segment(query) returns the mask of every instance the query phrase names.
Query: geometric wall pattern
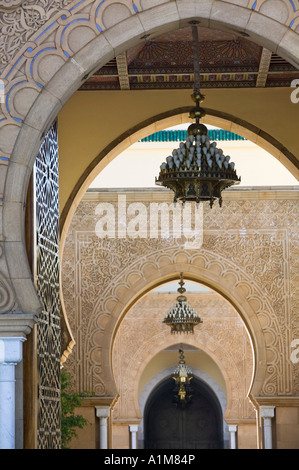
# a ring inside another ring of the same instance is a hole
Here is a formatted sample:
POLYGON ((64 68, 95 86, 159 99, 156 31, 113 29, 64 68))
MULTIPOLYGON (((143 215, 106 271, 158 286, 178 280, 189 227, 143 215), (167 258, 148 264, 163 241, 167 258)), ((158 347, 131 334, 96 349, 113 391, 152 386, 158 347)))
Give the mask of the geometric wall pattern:
MULTIPOLYGON (((167 21, 177 21, 185 3, 180 1, 170 2, 162 0, 119 0, 73 1, 63 0, 55 2, 47 1, 0 0, 0 17, 1 39, 0 46, 2 87, 5 86, 5 100, 1 100, 0 123, 1 201, 7 168, 15 168, 9 162, 20 127, 36 129, 35 115, 26 121, 26 115, 40 95, 44 105, 43 111, 49 115, 55 93, 60 97, 60 90, 46 87, 56 73, 64 67, 71 74, 75 71, 84 82, 87 73, 94 72, 89 63, 85 65, 85 55, 78 64, 73 58, 85 46, 98 38, 106 40, 105 34, 111 40, 116 52, 120 44, 110 36, 112 28, 114 38, 133 39, 128 35, 118 36, 114 31, 129 19, 134 33, 152 30, 150 15, 157 5, 174 16, 167 21)), ((270 209, 272 220, 267 226, 261 225, 251 231, 252 249, 257 244, 259 248, 256 253, 249 250, 247 259, 232 258, 235 252, 213 252, 215 240, 221 245, 220 232, 215 234, 213 242, 204 248, 197 261, 214 269, 216 258, 222 277, 229 276, 229 269, 236 261, 238 268, 234 286, 239 289, 241 285, 247 292, 246 296, 255 307, 256 315, 264 333, 267 353, 267 368, 266 381, 263 386, 263 394, 298 395, 298 370, 290 363, 289 356, 290 339, 298 337, 298 324, 295 313, 298 309, 298 263, 298 234, 294 228, 294 207, 285 207, 290 201, 284 200, 277 210, 270 209), (269 261, 267 255, 260 256, 268 241, 270 265, 276 262, 275 269, 268 270, 265 266, 269 261)), ((264 38, 263 43, 280 44, 282 52, 288 50, 291 58, 297 54, 295 37, 299 27, 298 0, 243 0, 241 9, 251 15, 248 25, 241 26, 245 30, 252 31, 264 38), (270 18, 275 30, 267 29, 267 41, 258 21, 270 18), (278 34, 279 40, 272 40, 278 34)), ((94 348, 92 356, 84 359, 80 367, 86 367, 86 361, 91 361, 92 367, 87 375, 89 382, 98 388, 103 385, 104 366, 95 336, 101 334, 99 323, 91 338, 94 348)), ((120 288, 126 291, 130 285, 129 281, 121 286, 104 286, 112 304, 120 298, 120 288)), ((241 10, 236 4, 219 1, 214 3, 211 21, 219 22, 219 13, 225 3, 232 9, 241 10)), ((250 246, 250 239, 239 231, 234 233, 237 252, 244 241, 250 246)), ((112 315, 108 304, 97 303, 98 310, 103 307, 100 324, 112 315)), ((137 258, 134 277, 142 276, 142 260, 137 258)), ((152 261, 158 266, 165 254, 162 248, 152 261)), ((124 273, 131 280, 128 264, 126 274, 120 270, 115 279, 119 280, 124 273)), ((174 262, 177 256, 174 252, 169 256, 170 262, 174 262)), ((45 125, 45 116, 39 116, 41 127, 45 125)), ((189 255, 188 264, 193 264, 197 260, 189 255)), ((80 344, 86 341, 84 327, 80 344)), ((92 272, 93 280, 97 278, 97 272, 92 272)), ((83 277, 79 267, 77 277, 83 277)), ((23 185, 23 172, 19 187, 23 185)), ((125 262, 127 254, 125 249, 123 259, 125 262)), ((91 332, 94 324, 91 316, 91 332)), ((233 23, 224 17, 224 22, 233 23)), ((28 155, 23 159, 27 164, 28 155)), ((192 16, 197 16, 194 9, 192 16)), ((29 151, 32 145, 28 142, 29 151)))
MULTIPOLYGON (((298 303, 298 261, 299 257, 297 192, 288 191, 270 195, 233 191, 227 197, 223 207, 210 210, 204 206, 203 221, 203 245, 197 250, 186 250, 179 241, 169 238, 152 239, 98 238, 95 232, 97 219, 96 208, 100 200, 115 204, 112 193, 99 195, 90 193, 82 200, 76 211, 65 243, 62 264, 62 285, 65 308, 76 343, 66 367, 72 374, 75 388, 80 391, 87 390, 92 391, 98 396, 107 396, 115 391, 111 370, 110 357, 113 345, 113 338, 119 325, 120 318, 130 298, 137 295, 136 288, 178 270, 195 273, 199 280, 209 276, 217 280, 219 289, 224 285, 227 293, 243 299, 241 308, 253 313, 252 317, 261 335, 265 351, 262 361, 265 368, 264 377, 259 389, 260 397, 290 397, 299 395, 298 367, 292 363, 290 346, 293 339, 297 339, 299 332, 297 319, 298 303)), ((160 200, 169 200, 164 192, 160 200)), ((254 340, 259 337, 255 331, 254 340)), ((136 360, 140 362, 141 354, 136 360)), ((135 194, 135 202, 139 196, 135 194)))
MULTIPOLYGON (((151 41, 166 29, 179 29, 187 26, 190 19, 198 17, 201 21, 201 26, 211 26, 214 32, 220 24, 226 32, 227 28, 243 38, 247 38, 272 51, 280 52, 284 59, 294 65, 297 48, 296 41, 299 25, 298 1, 288 0, 245 0, 241 2, 216 1, 208 0, 199 3, 194 0, 184 1, 150 0, 86 0, 78 1, 60 0, 56 2, 46 1, 0 0, 0 71, 1 75, 0 92, 0 168, 3 182, 13 153, 16 149, 15 143, 22 127, 25 135, 34 129, 43 132, 48 126, 46 115, 52 113, 48 120, 52 121, 55 115, 70 95, 102 66, 114 58, 118 61, 119 79, 125 88, 127 83, 124 53, 132 47, 147 42, 147 33, 151 34, 151 41), (61 80, 60 73, 68 73, 73 86, 65 90, 62 83, 69 83, 68 78, 61 80), (42 116, 36 116, 35 107, 41 106, 43 110, 42 116), (82 51, 89 46, 90 54, 82 51), (265 26, 272 24, 273 30, 265 26)), ((269 57, 266 50, 260 56, 261 61, 256 77, 256 83, 263 87, 263 77, 267 76, 269 57)), ((4 182, 0 189, 0 200, 3 196, 4 182)), ((239 44, 235 49, 235 56, 239 54, 239 44)), ((30 155, 29 145, 27 149, 30 155)))
MULTIPOLYGON (((138 25, 138 16, 153 7, 169 3, 163 0, 151 2, 144 0, 121 0, 117 2, 112 0, 98 0, 91 2, 87 0, 78 1, 61 0, 57 2, 41 1, 27 3, 20 0, 0 0, 0 34, 5 38, 0 44, 0 53, 1 57, 0 68, 2 83, 5 88, 6 99, 2 107, 0 126, 20 126, 24 121, 29 105, 45 87, 47 83, 61 67, 73 57, 79 49, 98 36, 103 35, 112 27, 131 17, 134 24, 138 25)), ((254 11, 264 17, 272 18, 296 32, 299 26, 299 11, 293 0, 262 0, 258 1, 248 0, 244 5, 244 10, 254 11)), ((126 70, 126 64, 121 54, 115 59, 119 64, 119 70, 126 70)), ((251 86, 251 78, 255 84, 259 72, 257 68, 253 77, 248 76, 245 80, 247 86, 251 86)), ((228 69, 223 80, 223 86, 230 81, 228 69)), ((120 72, 119 79, 122 83, 127 83, 125 75, 120 72)), ((231 41, 231 48, 236 49, 239 56, 239 45, 231 41)), ((280 72, 292 73, 297 71, 291 69, 284 70, 284 64, 280 72)), ((262 74, 266 73, 265 64, 260 63, 262 74)), ((183 2, 178 2, 178 10, 184 9, 183 2)), ((153 82, 149 76, 148 84, 144 82, 144 87, 153 82)), ((235 77, 233 81, 237 86, 239 78, 235 77)), ((236 31, 242 40, 242 31, 236 31)), ((289 84, 292 74, 286 78, 289 84)), ((213 72, 210 82, 214 83, 213 72)), ((180 72, 183 81, 184 72, 180 72)), ((176 7, 172 4, 171 11, 176 7)), ((239 61, 243 58, 241 52, 239 61)), ((239 74, 245 71, 239 70, 239 74)), ((272 70, 276 73, 280 70, 272 70)))
POLYGON ((39 405, 38 416, 38 449, 53 449, 60 448, 60 369, 61 347, 60 318, 59 273, 59 229, 58 164, 57 123, 55 122, 47 133, 41 146, 34 166, 35 192, 35 281, 38 294, 42 304, 42 310, 38 318, 37 333, 38 401, 39 405))
MULTIPOLYGON (((122 322, 115 336, 112 355, 113 371, 120 397, 113 411, 113 418, 117 420, 139 416, 133 398, 135 388, 140 389, 139 383, 141 370, 146 367, 153 355, 153 348, 158 344, 166 347, 175 343, 177 351, 181 342, 190 347, 185 350, 186 363, 189 358, 196 354, 194 346, 203 347, 207 353, 211 351, 222 370, 229 369, 229 381, 234 384, 231 396, 230 414, 235 417, 246 419, 255 418, 255 413, 247 396, 252 378, 254 363, 253 355, 249 337, 239 315, 225 299, 215 292, 187 292, 188 303, 199 313, 203 321, 194 331, 194 335, 171 335, 168 326, 163 325, 162 321, 167 313, 176 302, 177 293, 163 293, 154 291, 147 294, 136 303, 128 313, 122 322), (213 341, 213 350, 211 347, 213 341)), ((192 372, 195 366, 191 366, 192 372)), ((173 370, 176 366, 174 361, 173 370)), ((226 412, 225 418, 229 417, 226 412)))
MULTIPOLYGON (((141 45, 136 46, 119 55, 106 64, 94 74, 82 85, 81 89, 87 90, 146 89, 184 89, 192 88, 194 80, 193 65, 193 47, 190 26, 176 31, 169 32, 153 38, 149 35, 146 41, 141 45)), ((299 76, 296 68, 274 53, 250 41, 239 32, 232 33, 217 31, 211 32, 208 28, 198 27, 199 45, 199 59, 202 88, 276 87, 283 86, 290 86, 292 80, 299 76)))

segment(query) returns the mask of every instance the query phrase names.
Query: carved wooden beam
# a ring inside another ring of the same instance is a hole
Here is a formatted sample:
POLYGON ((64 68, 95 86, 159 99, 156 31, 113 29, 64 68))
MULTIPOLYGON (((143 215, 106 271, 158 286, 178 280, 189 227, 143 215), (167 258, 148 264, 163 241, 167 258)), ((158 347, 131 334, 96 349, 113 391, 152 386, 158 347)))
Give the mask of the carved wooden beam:
POLYGON ((269 70, 272 54, 272 52, 265 48, 263 48, 260 61, 258 74, 257 77, 256 83, 256 87, 265 87, 269 70))
POLYGON ((119 79, 120 87, 123 90, 129 90, 130 88, 130 84, 129 80, 128 71, 127 57, 126 52, 124 52, 116 57, 116 59, 118 74, 119 79))

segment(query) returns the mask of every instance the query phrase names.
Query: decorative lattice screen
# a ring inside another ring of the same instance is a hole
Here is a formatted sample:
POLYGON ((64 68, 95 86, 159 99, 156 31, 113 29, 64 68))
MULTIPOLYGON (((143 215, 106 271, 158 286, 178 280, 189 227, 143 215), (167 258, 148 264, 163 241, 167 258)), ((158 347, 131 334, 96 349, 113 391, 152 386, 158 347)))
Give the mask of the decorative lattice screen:
POLYGON ((60 448, 61 439, 60 424, 60 368, 61 346, 59 282, 59 207, 57 122, 55 122, 47 133, 41 146, 37 157, 34 169, 35 217, 35 282, 38 293, 43 306, 43 310, 39 318, 37 329, 38 391, 39 408, 38 413, 38 449, 53 449, 60 448))

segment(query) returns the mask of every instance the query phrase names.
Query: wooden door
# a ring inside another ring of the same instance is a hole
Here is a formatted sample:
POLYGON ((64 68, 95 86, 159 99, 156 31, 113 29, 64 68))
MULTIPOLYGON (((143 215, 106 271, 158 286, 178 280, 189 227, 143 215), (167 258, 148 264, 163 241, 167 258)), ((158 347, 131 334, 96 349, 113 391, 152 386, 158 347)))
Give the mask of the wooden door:
POLYGON ((145 409, 145 448, 152 449, 218 449, 223 448, 222 423, 222 413, 219 403, 212 390, 206 385, 197 379, 192 379, 192 399, 190 403, 184 407, 176 406, 173 401, 173 395, 174 381, 170 378, 157 388, 149 399, 148 403, 145 409))

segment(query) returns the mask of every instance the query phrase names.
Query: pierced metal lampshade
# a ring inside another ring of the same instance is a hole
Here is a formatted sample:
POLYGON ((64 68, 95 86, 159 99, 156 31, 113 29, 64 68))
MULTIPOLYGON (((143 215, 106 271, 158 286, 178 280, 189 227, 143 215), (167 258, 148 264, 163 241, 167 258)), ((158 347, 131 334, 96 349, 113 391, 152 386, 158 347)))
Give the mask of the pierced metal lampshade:
POLYGON ((166 158, 166 162, 161 163, 159 177, 154 181, 158 185, 164 186, 174 191, 174 202, 180 199, 183 203, 195 201, 197 203, 206 201, 210 201, 210 207, 212 207, 215 199, 219 199, 220 208, 222 204, 222 198, 221 194, 223 190, 233 185, 238 183, 242 180, 237 176, 234 163, 230 161, 230 156, 224 154, 222 149, 217 149, 217 142, 210 142, 207 127, 199 122, 200 118, 205 117, 205 110, 199 106, 205 97, 200 92, 200 80, 198 50, 198 44, 197 27, 193 25, 194 59, 194 73, 195 77, 194 90, 192 95, 192 99, 195 103, 195 107, 190 111, 190 118, 197 120, 189 126, 187 132, 187 137, 185 142, 181 142, 178 149, 173 150, 172 154, 166 158))
POLYGON ((174 398, 176 403, 182 405, 187 404, 190 400, 192 395, 191 394, 192 391, 190 386, 190 382, 193 377, 191 369, 185 364, 184 353, 182 349, 179 349, 179 364, 175 370, 172 377, 175 382, 175 386, 174 391, 175 393, 174 398))
POLYGON ((162 322, 170 326, 172 334, 181 333, 194 333, 194 326, 202 322, 200 317, 191 306, 187 303, 187 299, 185 295, 183 295, 186 290, 184 287, 184 283, 182 274, 181 272, 178 291, 180 295, 177 298, 177 302, 168 313, 162 322))

